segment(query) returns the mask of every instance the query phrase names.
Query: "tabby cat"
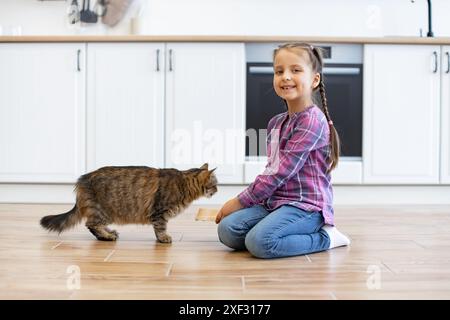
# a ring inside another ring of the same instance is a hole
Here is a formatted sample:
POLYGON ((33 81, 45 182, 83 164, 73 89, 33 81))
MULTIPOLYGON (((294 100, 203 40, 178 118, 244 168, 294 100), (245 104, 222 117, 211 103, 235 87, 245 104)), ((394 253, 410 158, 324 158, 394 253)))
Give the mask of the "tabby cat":
POLYGON ((69 211, 62 214, 45 216, 40 221, 41 226, 51 231, 61 232, 81 222, 82 218, 86 218, 86 226, 89 230, 98 240, 113 241, 118 238, 118 233, 108 228, 108 224, 152 224, 158 241, 164 243, 172 242, 171 236, 166 232, 168 220, 181 212, 195 200, 203 196, 210 197, 217 192, 217 180, 213 170, 208 170, 207 162, 203 166, 183 171, 175 169, 158 169, 142 166, 118 167, 104 167, 81 176, 76 183, 76 205, 69 211))

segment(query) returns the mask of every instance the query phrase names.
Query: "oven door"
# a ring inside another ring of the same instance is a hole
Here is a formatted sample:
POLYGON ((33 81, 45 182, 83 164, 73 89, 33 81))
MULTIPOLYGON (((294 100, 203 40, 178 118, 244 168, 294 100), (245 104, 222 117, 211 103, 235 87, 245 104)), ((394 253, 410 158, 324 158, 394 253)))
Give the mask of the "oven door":
POLYGON ((341 141, 341 157, 362 158, 362 81, 363 77, 361 64, 331 64, 325 66, 323 72, 325 86, 325 90, 328 103, 328 109, 341 141))
MULTIPOLYGON (((324 80, 329 112, 341 139, 341 156, 353 159, 361 159, 362 151, 362 64, 326 64, 323 71, 324 80)), ((285 104, 276 94, 273 88, 273 68, 271 63, 247 63, 247 90, 246 113, 246 129, 255 130, 259 133, 261 129, 265 130, 269 121, 274 115, 287 111, 285 104)), ((256 147, 249 144, 249 138, 246 142, 246 156, 252 158, 260 156, 266 156, 265 134, 258 134, 258 142, 256 147)))

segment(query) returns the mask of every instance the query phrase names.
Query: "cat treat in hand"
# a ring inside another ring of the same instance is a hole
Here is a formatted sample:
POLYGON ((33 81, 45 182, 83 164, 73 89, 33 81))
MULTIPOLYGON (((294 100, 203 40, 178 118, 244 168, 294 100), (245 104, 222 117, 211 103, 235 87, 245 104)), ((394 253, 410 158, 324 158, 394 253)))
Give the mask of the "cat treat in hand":
POLYGON ((215 219, 219 211, 219 209, 215 208, 199 208, 195 219, 197 221, 215 221, 215 219))
POLYGON ((84 219, 86 227, 98 240, 111 241, 117 240, 118 236, 117 232, 108 228, 109 224, 152 224, 158 241, 164 243, 171 243, 171 236, 166 232, 168 220, 179 214, 195 200, 203 196, 210 197, 217 192, 217 180, 213 170, 208 170, 208 164, 205 163, 202 167, 182 171, 175 169, 159 169, 142 166, 116 167, 104 167, 81 176, 76 183, 76 204, 70 211, 62 214, 45 216, 40 221, 41 226, 50 231, 62 232, 78 224, 84 219))

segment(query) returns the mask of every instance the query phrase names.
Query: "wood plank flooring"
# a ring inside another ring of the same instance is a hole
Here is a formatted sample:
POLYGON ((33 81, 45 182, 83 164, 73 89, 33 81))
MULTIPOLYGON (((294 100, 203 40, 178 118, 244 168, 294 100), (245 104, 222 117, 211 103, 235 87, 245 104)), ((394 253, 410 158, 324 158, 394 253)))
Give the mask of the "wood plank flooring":
POLYGON ((216 232, 217 226, 211 221, 195 221, 196 207, 192 206, 183 214, 169 222, 169 232, 175 241, 170 245, 157 243, 151 226, 113 226, 121 234, 118 242, 101 242, 96 240, 82 224, 74 229, 59 235, 45 231, 39 225, 39 220, 43 215, 60 213, 70 209, 71 205, 0 204, 0 299, 270 299, 450 299, 450 206, 335 207, 337 226, 352 238, 351 246, 308 255, 281 259, 263 260, 254 258, 247 252, 234 252, 219 243, 216 232))

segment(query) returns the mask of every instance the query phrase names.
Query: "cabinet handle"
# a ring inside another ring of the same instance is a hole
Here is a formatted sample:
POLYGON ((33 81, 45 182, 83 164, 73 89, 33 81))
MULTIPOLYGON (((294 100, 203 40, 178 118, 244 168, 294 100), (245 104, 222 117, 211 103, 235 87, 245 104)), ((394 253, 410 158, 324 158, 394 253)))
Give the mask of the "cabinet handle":
POLYGON ((172 49, 169 49, 169 71, 172 71, 173 70, 172 65, 172 49))
POLYGON ((81 49, 78 49, 77 52, 77 71, 79 72, 81 71, 80 64, 80 59, 81 49))
POLYGON ((433 52, 434 60, 434 68, 433 73, 437 73, 438 67, 438 56, 436 51, 433 52))
POLYGON ((447 68, 446 72, 447 74, 450 73, 450 55, 448 51, 446 52, 447 60, 447 68))
POLYGON ((158 71, 159 73, 160 69, 160 65, 159 61, 160 49, 157 49, 157 58, 156 56, 157 60, 156 62, 157 64, 156 71, 158 71))

